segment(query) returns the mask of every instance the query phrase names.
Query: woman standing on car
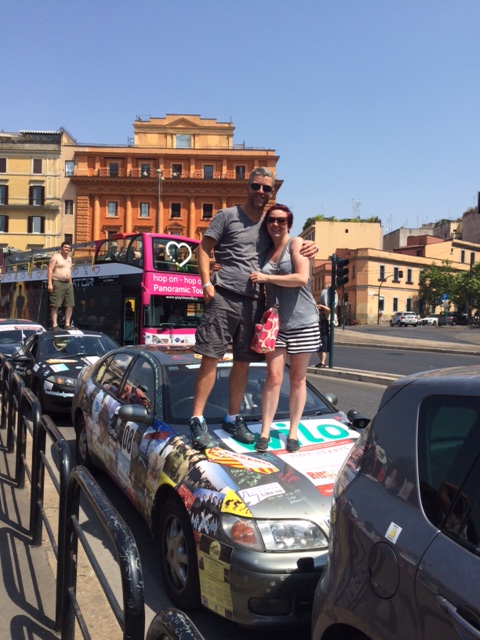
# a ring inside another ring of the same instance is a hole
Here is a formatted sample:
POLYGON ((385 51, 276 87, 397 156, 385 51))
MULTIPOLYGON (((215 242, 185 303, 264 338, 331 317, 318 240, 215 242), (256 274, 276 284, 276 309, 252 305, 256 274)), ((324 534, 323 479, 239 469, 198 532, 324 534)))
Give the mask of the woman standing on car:
POLYGON ((293 223, 293 214, 286 205, 275 204, 267 210, 263 223, 272 239, 273 246, 268 256, 268 261, 263 267, 261 272, 253 272, 250 277, 253 283, 265 283, 267 293, 266 308, 278 303, 280 329, 277 337, 275 351, 266 354, 267 376, 262 395, 262 430, 255 447, 259 451, 266 451, 268 447, 270 429, 278 404, 281 385, 288 353, 290 366, 289 370, 290 392, 289 408, 290 414, 290 427, 287 439, 287 451, 293 452, 298 450, 297 429, 306 401, 306 372, 312 353, 318 352, 320 345, 320 332, 317 306, 310 289, 310 260, 300 254, 303 239, 299 237, 290 238, 289 233, 293 223))

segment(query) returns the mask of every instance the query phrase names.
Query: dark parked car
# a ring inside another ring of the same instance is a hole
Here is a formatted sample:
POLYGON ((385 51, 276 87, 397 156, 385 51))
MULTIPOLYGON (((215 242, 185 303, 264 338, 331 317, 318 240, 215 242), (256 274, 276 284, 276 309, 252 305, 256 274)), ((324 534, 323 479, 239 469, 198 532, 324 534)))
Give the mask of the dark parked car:
POLYGON ((34 334, 45 331, 44 327, 40 324, 26 319, 15 319, 9 318, 7 319, 0 319, 0 353, 9 356, 29 337, 34 334))
POLYGON ((480 603, 478 592, 480 577, 480 366, 431 371, 403 378, 391 384, 385 392, 374 420, 353 447, 340 472, 335 486, 331 517, 331 533, 327 568, 317 588, 313 617, 312 640, 340 639, 345 640, 449 640, 480 638, 480 603))
MULTIPOLYGON (((346 416, 312 386, 308 386, 306 405, 299 431, 300 451, 288 454, 285 447, 289 426, 289 381, 285 374, 269 449, 264 455, 256 452, 253 446, 234 441, 220 426, 228 403, 228 378, 233 361, 222 361, 217 368, 215 385, 204 413, 213 436, 209 447, 202 453, 191 446, 189 425, 195 376, 200 364, 191 347, 146 346, 121 347, 80 373, 72 407, 72 418, 77 436, 77 457, 82 464, 101 466, 123 490, 151 527, 159 548, 161 571, 168 594, 175 605, 187 610, 200 604, 227 618, 246 626, 295 624, 309 621, 315 587, 325 562, 328 543, 330 503, 335 475, 358 435, 350 426, 346 416)), ((260 433, 261 397, 266 371, 265 363, 251 365, 241 413, 256 436, 260 433)))
POLYGON ((28 338, 11 356, 11 360, 17 372, 24 380, 27 387, 31 388, 46 411, 70 411, 78 374, 85 366, 94 362, 101 356, 119 345, 103 333, 95 332, 90 332, 75 330, 57 330, 37 333, 28 338))
POLYGON ((468 325, 468 315, 464 313, 456 312, 443 312, 439 314, 439 318, 438 322, 439 326, 449 325, 453 326, 458 325, 468 325))

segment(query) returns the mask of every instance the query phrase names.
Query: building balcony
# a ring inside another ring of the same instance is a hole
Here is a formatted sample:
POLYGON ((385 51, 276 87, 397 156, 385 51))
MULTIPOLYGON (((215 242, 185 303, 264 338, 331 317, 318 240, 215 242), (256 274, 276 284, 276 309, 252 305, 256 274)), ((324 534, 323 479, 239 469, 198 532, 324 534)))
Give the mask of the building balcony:
MULTIPOLYGON (((158 179, 158 174, 156 168, 150 168, 149 171, 138 168, 127 169, 119 167, 118 169, 112 170, 107 167, 102 167, 88 173, 76 169, 72 177, 84 179, 100 178, 123 179, 158 179)), ((245 181, 247 176, 245 175, 240 176, 235 170, 228 170, 224 172, 216 171, 205 173, 203 169, 192 171, 184 171, 180 172, 177 170, 165 169, 161 171, 163 179, 179 179, 198 180, 218 180, 216 179, 245 181)))

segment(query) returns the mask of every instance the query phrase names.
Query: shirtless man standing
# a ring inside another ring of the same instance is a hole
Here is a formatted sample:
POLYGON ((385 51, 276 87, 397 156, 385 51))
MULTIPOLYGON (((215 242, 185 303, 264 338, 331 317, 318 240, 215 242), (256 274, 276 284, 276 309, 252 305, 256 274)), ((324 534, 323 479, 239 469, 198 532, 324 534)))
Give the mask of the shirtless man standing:
POLYGON ((58 309, 65 303, 65 329, 71 329, 71 319, 74 303, 74 296, 73 285, 71 276, 72 262, 70 255, 71 248, 70 243, 64 241, 61 246, 60 251, 52 256, 49 263, 48 270, 48 291, 50 294, 50 301, 52 325, 53 330, 58 328, 58 309))

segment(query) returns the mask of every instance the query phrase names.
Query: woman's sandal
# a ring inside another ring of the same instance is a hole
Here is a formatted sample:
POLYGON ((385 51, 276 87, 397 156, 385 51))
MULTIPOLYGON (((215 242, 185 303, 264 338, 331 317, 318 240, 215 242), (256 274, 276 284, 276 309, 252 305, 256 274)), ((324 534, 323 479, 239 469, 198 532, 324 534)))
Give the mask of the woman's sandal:
POLYGON ((287 451, 291 453, 298 451, 300 448, 300 446, 297 440, 298 439, 295 439, 287 438, 287 442, 286 447, 287 451))
POLYGON ((259 437, 255 445, 255 449, 259 452, 264 452, 268 450, 269 438, 263 437, 259 437))

